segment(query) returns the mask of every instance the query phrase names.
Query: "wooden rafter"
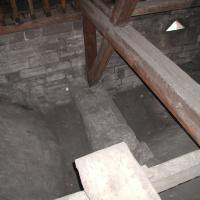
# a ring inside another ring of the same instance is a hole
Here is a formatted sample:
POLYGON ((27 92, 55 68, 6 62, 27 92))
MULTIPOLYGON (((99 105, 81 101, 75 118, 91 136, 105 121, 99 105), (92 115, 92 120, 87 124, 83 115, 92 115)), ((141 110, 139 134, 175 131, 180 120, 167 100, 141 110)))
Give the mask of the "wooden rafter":
POLYGON ((63 13, 67 12, 66 11, 66 8, 67 4, 66 0, 60 0, 61 8, 63 13))
POLYGON ((46 15, 47 16, 51 16, 51 9, 50 5, 49 0, 43 0, 43 5, 44 11, 46 15))
POLYGON ((20 21, 20 17, 17 5, 16 0, 10 0, 11 4, 12 11, 12 15, 15 22, 15 23, 19 23, 20 21))
POLYGON ((4 26, 5 24, 5 22, 3 10, 0 4, 0 26, 4 26))
POLYGON ((132 14, 135 8, 138 1, 139 0, 118 0, 112 12, 111 21, 113 24, 117 24, 118 25, 123 24, 128 22, 128 20, 132 14))
POLYGON ((39 28, 49 25, 58 23, 62 23, 68 21, 73 21, 80 20, 81 18, 81 13, 79 12, 75 12, 74 10, 70 9, 69 8, 67 13, 59 16, 55 16, 45 17, 41 19, 36 19, 33 21, 26 22, 22 24, 17 25, 19 26, 9 25, 0 27, 0 35, 16 32, 23 31, 30 29, 39 28))
POLYGON ((189 8, 200 6, 200 1, 198 0, 163 0, 151 0, 153 1, 148 1, 140 2, 138 3, 135 10, 132 14, 132 16, 144 15, 147 14, 163 12, 177 10, 189 8))
MULTIPOLYGON (((138 2, 134 11, 132 14, 133 18, 135 16, 150 14, 164 12, 177 10, 191 8, 200 6, 200 1, 198 0, 157 0, 153 0, 151 1, 140 1, 138 2)), ((105 14, 109 17, 111 17, 112 13, 110 10, 110 8, 101 0, 92 0, 93 3, 105 14)))
POLYGON ((33 3, 33 0, 28 0, 28 2, 30 13, 32 19, 35 19, 36 17, 33 3))
POLYGON ((112 24, 107 16, 92 3, 87 0, 82 0, 82 9, 87 13, 96 27, 102 34, 112 45, 112 46, 127 62, 130 66, 151 89, 188 132, 195 141, 200 145, 200 88, 198 84, 174 63, 132 27, 131 26, 119 27, 112 24))
MULTIPOLYGON (((114 51, 110 43, 104 38, 102 39, 102 43, 95 61, 93 57, 93 61, 92 63, 88 63, 86 62, 87 66, 89 64, 88 81, 90 85, 94 84, 95 82, 99 80, 106 67, 106 66, 114 51)), ((111 20, 113 24, 122 24, 120 25, 127 23, 129 18, 131 15, 135 7, 138 0, 128 0, 130 1, 124 0, 118 0, 118 1, 114 8, 112 13, 111 20)), ((86 59, 87 60, 92 57, 88 53, 86 56, 86 59), (88 55, 89 58, 87 58, 88 55)), ((84 29, 84 35, 85 35, 89 34, 85 31, 88 31, 84 29)), ((87 48, 88 48, 86 45, 86 51, 88 51, 87 48)))

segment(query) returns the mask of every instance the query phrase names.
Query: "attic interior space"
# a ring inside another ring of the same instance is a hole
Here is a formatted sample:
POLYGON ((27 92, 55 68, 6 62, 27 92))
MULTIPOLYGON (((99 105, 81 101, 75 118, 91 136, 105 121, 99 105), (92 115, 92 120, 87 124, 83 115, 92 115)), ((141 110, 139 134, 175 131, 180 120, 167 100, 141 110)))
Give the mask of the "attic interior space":
POLYGON ((0 7, 0 193, 0 200, 106 200, 110 199, 123 200, 135 199, 148 200, 199 200, 200 194, 200 85, 200 0, 47 0, 0 0, 0 7), (119 158, 120 168, 117 164, 119 158))

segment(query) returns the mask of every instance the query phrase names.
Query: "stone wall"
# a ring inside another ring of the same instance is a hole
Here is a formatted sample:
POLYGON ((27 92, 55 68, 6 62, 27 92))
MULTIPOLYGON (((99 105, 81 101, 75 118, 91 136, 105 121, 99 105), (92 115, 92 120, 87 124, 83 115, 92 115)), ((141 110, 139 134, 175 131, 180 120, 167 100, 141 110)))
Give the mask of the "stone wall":
MULTIPOLYGON (((0 98, 24 105, 43 108, 52 105, 60 104, 69 102, 70 98, 67 81, 67 76, 73 75, 78 76, 84 73, 85 58, 84 55, 84 45, 81 20, 73 22, 68 22, 49 26, 39 29, 31 30, 0 36, 0 98)), ((193 61, 195 57, 199 55, 200 39, 200 8, 193 8, 195 9, 182 10, 158 14, 154 14, 143 16, 133 17, 130 23, 156 46, 160 49, 180 66, 193 61), (166 32, 166 30, 175 20, 179 20, 185 27, 185 29, 173 32, 166 32)), ((137 86, 141 82, 134 73, 116 52, 110 61, 108 66, 101 79, 103 86, 112 92, 115 92, 137 86)))
MULTIPOLYGON (((196 58, 200 56, 200 8, 192 8, 194 9, 181 10, 163 13, 153 14, 142 16, 134 17, 130 23, 137 30, 141 33, 158 48, 162 51, 179 66, 184 67, 188 63, 195 62, 196 58), (167 28, 176 20, 177 20, 185 26, 185 29, 171 32, 166 32, 167 28)), ((116 53, 110 62, 108 67, 101 80, 104 86, 113 92, 129 88, 134 87, 141 83, 134 73, 120 57, 116 53)), ((197 62, 200 64, 200 61, 197 62)))
POLYGON ((76 21, 66 23, 48 26, 40 29, 30 30, 25 31, 2 36, 0 36, 0 99, 7 100, 16 103, 36 108, 44 108, 50 105, 65 103, 70 101, 69 91, 67 91, 67 79, 66 77, 72 73, 72 65, 77 55, 81 55, 84 53, 82 31, 76 29, 81 23, 76 21))

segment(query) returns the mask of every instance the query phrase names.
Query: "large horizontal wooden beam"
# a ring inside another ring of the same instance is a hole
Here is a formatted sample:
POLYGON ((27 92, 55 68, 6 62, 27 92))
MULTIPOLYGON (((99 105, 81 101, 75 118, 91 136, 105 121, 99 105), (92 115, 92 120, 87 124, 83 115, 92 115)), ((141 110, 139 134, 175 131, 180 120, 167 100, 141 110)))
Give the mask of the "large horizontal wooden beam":
POLYGON ((69 10, 65 14, 58 16, 54 16, 46 17, 32 21, 17 25, 18 26, 12 25, 4 26, 0 26, 0 35, 16 32, 23 31, 30 29, 39 28, 49 25, 53 24, 60 23, 68 21, 73 21, 82 19, 81 18, 81 14, 80 12, 76 12, 71 9, 67 9, 69 10))
POLYGON ((163 103, 182 125, 200 146, 200 86, 174 63, 131 26, 119 27, 113 25, 108 17, 92 3, 87 0, 82 0, 81 3, 83 9, 91 19, 97 28, 112 45, 115 50, 125 59, 130 66, 160 99, 163 103))
MULTIPOLYGON (((159 0, 154 0, 150 1, 143 1, 138 2, 134 11, 132 14, 132 16, 136 16, 149 14, 156 13, 171 11, 196 7, 200 6, 200 0, 159 0)), ((92 0, 97 7, 102 11, 110 18, 112 13, 109 7, 101 0, 92 0)))
POLYGON ((198 0, 161 0, 153 0, 151 1, 147 1, 138 3, 135 10, 132 15, 133 16, 143 15, 147 14, 163 12, 177 10, 183 9, 200 6, 200 1, 198 0))

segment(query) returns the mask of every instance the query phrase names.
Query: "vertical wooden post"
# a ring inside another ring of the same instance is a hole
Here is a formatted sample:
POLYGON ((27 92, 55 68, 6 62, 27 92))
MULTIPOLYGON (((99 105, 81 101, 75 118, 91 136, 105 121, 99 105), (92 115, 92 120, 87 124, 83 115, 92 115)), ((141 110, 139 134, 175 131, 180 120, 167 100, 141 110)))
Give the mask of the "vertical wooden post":
POLYGON ((0 5, 0 26, 4 26, 5 24, 4 13, 2 7, 2 5, 0 5))
POLYGON ((97 55, 97 51, 96 34, 96 28, 88 17, 84 12, 83 15, 83 25, 84 39, 85 49, 86 65, 88 69, 87 71, 91 68, 94 62, 97 55))
POLYGON ((16 23, 18 23, 16 24, 20 23, 20 18, 18 8, 16 2, 16 0, 10 0, 12 11, 13 18, 15 22, 16 23))
MULTIPOLYGON (((114 51, 112 47, 109 43, 104 37, 98 53, 98 54, 93 63, 90 63, 90 67, 88 73, 88 79, 89 85, 92 85, 98 81, 101 77, 106 67, 106 66, 114 51)), ((110 18, 113 23, 116 24, 124 24, 128 22, 128 19, 131 15, 132 14, 138 0, 118 0, 113 10, 111 18, 110 18)))
POLYGON ((66 11, 67 4, 66 0, 60 0, 61 8, 63 13, 67 12, 66 11))
POLYGON ((32 19, 35 19, 36 18, 35 13, 33 2, 33 0, 28 0, 28 2, 30 13, 32 19))
POLYGON ((43 6, 45 13, 47 17, 50 16, 51 16, 51 10, 49 0, 43 0, 43 6))
POLYGON ((114 24, 120 25, 121 24, 127 23, 135 8, 138 1, 139 0, 117 0, 116 5, 114 7, 111 19, 111 22, 114 24))
POLYGON ((76 10, 80 10, 80 0, 75 0, 75 8, 76 10))

